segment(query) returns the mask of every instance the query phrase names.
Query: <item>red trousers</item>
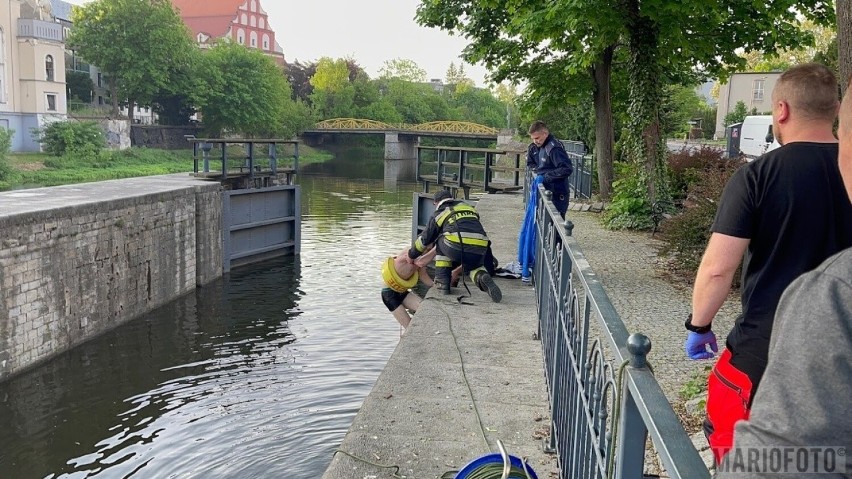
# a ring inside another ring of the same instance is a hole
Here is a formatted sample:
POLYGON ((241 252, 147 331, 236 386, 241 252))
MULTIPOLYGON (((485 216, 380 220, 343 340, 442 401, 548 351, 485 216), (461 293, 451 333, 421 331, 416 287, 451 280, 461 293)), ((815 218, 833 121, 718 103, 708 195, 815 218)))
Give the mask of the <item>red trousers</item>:
POLYGON ((725 454, 732 448, 735 422, 748 419, 750 411, 750 402, 752 391, 752 381, 745 373, 736 368, 730 363, 731 352, 725 348, 708 379, 708 396, 706 406, 707 418, 704 425, 705 433, 717 464, 720 464, 725 454))

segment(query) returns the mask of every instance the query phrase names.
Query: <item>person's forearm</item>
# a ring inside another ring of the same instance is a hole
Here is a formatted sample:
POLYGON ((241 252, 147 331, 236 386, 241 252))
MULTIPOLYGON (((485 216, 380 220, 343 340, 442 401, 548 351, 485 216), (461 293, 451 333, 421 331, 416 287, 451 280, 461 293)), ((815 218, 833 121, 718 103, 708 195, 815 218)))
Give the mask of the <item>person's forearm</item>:
POLYGON ((708 325, 712 322, 715 316, 727 298, 730 291, 733 277, 733 273, 715 273, 709 270, 709 268, 700 267, 696 277, 694 288, 692 310, 693 317, 691 323, 695 326, 699 327, 708 325))

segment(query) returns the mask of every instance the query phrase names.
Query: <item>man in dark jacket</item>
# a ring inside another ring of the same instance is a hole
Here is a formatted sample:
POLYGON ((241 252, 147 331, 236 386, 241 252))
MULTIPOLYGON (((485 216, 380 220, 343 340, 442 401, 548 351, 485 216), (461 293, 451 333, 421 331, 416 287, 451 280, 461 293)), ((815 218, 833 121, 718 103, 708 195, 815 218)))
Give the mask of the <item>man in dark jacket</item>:
POLYGON ((529 146, 527 156, 527 166, 537 174, 543 177, 543 187, 552 193, 552 202, 564 220, 569 201, 569 190, 568 179, 573 170, 572 164, 562 143, 550 134, 548 127, 541 121, 534 121, 528 130, 532 142, 529 146))
POLYGON ((408 253, 409 261, 413 261, 426 251, 426 245, 436 243, 435 272, 434 286, 445 294, 449 294, 450 290, 452 266, 454 262, 462 265, 464 273, 469 275, 479 289, 487 293, 495 303, 502 300, 502 293, 485 267, 485 262, 488 257, 490 242, 479 220, 479 216, 474 207, 460 200, 454 200, 448 190, 439 190, 434 197, 436 210, 422 234, 417 238, 408 253))

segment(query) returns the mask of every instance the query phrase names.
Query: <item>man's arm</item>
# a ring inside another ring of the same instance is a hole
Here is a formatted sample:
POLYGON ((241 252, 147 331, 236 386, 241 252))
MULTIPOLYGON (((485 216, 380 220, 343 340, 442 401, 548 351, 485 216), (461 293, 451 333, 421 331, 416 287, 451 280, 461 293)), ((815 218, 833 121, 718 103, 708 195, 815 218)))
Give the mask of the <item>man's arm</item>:
POLYGON ((434 214, 430 219, 426 228, 416 240, 410 249, 409 248, 408 257, 413 260, 417 258, 425 252, 427 246, 435 242, 440 234, 440 228, 438 227, 434 214))
POLYGON ((528 147, 527 154, 526 163, 528 168, 534 171, 538 166, 537 150, 532 142, 528 147))
POLYGON ((550 150, 550 158, 553 164, 554 168, 549 171, 545 174, 545 179, 562 178, 567 178, 572 174, 573 170, 572 162, 563 148, 557 146, 550 150))
POLYGON ((699 327, 709 325, 726 299, 730 291, 733 277, 749 244, 750 239, 731 236, 718 233, 712 233, 709 242, 696 275, 693 295, 692 318, 692 325, 699 327))

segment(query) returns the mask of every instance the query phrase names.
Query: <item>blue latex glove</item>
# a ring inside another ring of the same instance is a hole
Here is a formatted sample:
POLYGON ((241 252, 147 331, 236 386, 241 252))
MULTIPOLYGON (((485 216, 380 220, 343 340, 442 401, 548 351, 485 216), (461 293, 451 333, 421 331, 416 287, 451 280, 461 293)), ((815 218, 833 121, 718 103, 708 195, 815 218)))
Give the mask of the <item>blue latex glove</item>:
POLYGON ((698 333, 691 331, 688 334, 685 344, 685 350, 690 359, 696 360, 713 358, 718 349, 715 333, 712 330, 705 333, 698 333), (708 351, 705 347, 709 345, 712 352, 708 351))

